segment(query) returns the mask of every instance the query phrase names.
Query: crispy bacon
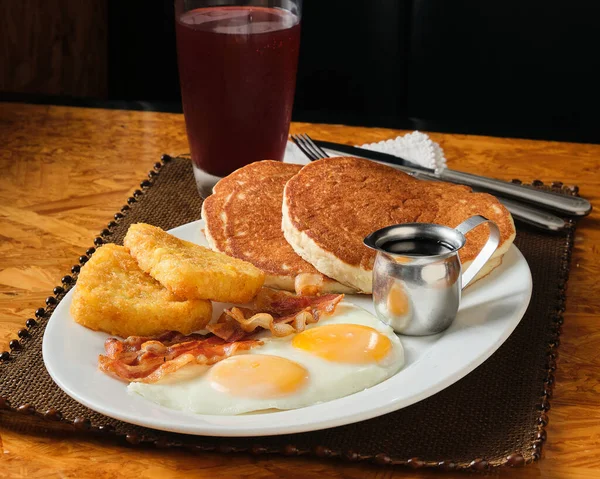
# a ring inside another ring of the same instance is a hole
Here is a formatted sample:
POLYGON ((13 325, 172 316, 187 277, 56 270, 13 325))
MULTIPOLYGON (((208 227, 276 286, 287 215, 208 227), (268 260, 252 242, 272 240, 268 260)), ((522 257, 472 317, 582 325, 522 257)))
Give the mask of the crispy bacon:
POLYGON ((290 293, 263 288, 256 297, 251 308, 241 308, 235 307, 225 310, 217 322, 206 327, 212 334, 205 335, 197 334, 185 335, 172 331, 157 337, 131 336, 124 340, 110 338, 105 341, 105 355, 99 355, 99 368, 104 372, 130 382, 152 383, 188 364, 211 365, 239 352, 261 345, 263 341, 247 338, 260 330, 269 330, 273 336, 280 337, 303 331, 307 325, 316 322, 324 315, 332 314, 344 295, 331 294, 320 296, 297 296, 290 293))
POLYGON ((266 288, 262 288, 255 298, 253 308, 256 311, 265 312, 277 316, 288 316, 304 309, 308 309, 318 317, 323 314, 329 314, 333 312, 338 304, 343 298, 344 294, 327 294, 319 296, 301 296, 283 291, 266 288))
POLYGON ((227 341, 239 341, 256 332, 258 328, 265 330, 270 330, 273 336, 280 337, 303 331, 307 325, 318 321, 321 316, 333 313, 338 303, 343 299, 344 295, 331 294, 320 296, 297 296, 286 292, 263 288, 256 297, 252 308, 232 308, 224 311, 217 323, 209 325, 207 329, 217 336, 227 341))
POLYGON ((205 335, 194 334, 186 336, 176 332, 170 332, 155 338, 141 337, 132 336, 124 340, 113 338, 106 339, 105 348, 106 355, 99 355, 99 368, 104 372, 130 382, 140 382, 151 383, 156 381, 188 364, 211 365, 241 351, 250 349, 261 344, 259 340, 249 340, 230 342, 213 335, 205 335))
POLYGON ((296 294, 301 295, 316 295, 323 290, 324 282, 324 276, 320 274, 316 273, 301 273, 296 276, 295 281, 295 290, 296 294))

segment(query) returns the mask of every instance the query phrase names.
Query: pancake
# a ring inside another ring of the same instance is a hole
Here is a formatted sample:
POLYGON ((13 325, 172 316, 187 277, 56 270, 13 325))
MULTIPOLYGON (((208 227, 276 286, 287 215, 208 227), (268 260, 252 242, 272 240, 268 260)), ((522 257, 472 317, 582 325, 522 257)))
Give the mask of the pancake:
POLYGON ((288 180, 301 170, 302 165, 290 164, 274 161, 266 160, 247 165, 219 181, 213 189, 214 193, 204 201, 202 208, 202 218, 206 221, 205 235, 212 249, 249 262, 266 273, 265 286, 291 291, 316 292, 304 289, 306 283, 315 286, 320 293, 348 293, 354 290, 322 275, 311 265, 298 256, 290 245, 285 239, 281 230, 281 208, 284 187, 288 180))
MULTIPOLYGON (((484 193, 473 193, 469 187, 440 182, 430 182, 419 180, 391 167, 362 159, 350 157, 325 158, 307 165, 286 184, 282 209, 282 228, 286 239, 296 252, 323 274, 366 293, 372 292, 372 269, 376 252, 363 245, 363 239, 372 232, 386 226, 411 222, 434 223, 454 227, 473 215, 481 215, 495 222, 500 229, 501 239, 499 247, 474 280, 479 279, 501 264, 501 260, 515 238, 515 229, 511 215, 495 197, 484 193)), ((465 271, 488 238, 489 228, 485 223, 467 234, 467 243, 458 253, 465 271)))

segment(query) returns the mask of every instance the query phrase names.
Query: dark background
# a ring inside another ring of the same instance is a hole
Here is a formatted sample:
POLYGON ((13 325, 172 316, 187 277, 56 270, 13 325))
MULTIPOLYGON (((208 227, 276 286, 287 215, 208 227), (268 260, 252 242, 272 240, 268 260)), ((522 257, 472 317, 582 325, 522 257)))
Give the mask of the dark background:
MULTIPOLYGON (((600 66, 600 3, 587 0, 456 1, 442 0, 305 0, 294 120, 336 123, 600 143, 600 96, 597 72, 600 66)), ((2 0, 0 7, 0 94, 2 99, 95 106, 181 111, 176 59, 172 0, 2 0)))

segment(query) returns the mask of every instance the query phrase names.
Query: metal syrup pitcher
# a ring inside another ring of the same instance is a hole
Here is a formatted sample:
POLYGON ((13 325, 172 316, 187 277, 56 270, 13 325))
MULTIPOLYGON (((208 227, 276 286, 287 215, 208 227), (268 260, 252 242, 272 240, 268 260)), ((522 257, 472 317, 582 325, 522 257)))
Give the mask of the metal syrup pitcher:
POLYGON ((380 319, 401 334, 418 336, 435 334, 443 331, 451 325, 458 311, 462 291, 477 274, 497 249, 500 239, 499 229, 495 223, 482 216, 471 216, 454 229, 439 224, 410 223, 385 227, 370 234, 364 240, 365 245, 377 251, 373 272, 373 300, 375 309, 380 319), (465 234, 482 223, 488 223, 490 234, 488 240, 467 270, 463 274, 458 252, 466 243, 465 234))

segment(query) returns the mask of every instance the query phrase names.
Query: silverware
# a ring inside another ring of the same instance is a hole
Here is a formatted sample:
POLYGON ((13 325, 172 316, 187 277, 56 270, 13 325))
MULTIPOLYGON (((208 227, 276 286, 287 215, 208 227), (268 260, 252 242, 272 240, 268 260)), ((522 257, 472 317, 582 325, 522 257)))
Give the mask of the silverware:
MULTIPOLYGON (((538 228, 551 231, 558 231, 565 228, 566 223, 562 218, 542 210, 511 200, 499 197, 499 201, 509 210, 513 217, 538 228)), ((321 148, 307 135, 292 135, 292 140, 311 161, 329 157, 329 155, 321 148)), ((394 165, 396 168, 406 172, 418 178, 435 181, 442 181, 430 169, 431 173, 412 168, 394 165)), ((474 188, 478 191, 484 191, 486 190, 474 188)))
POLYGON ((526 202, 539 207, 570 216, 584 216, 590 213, 592 207, 590 202, 583 198, 564 195, 556 193, 529 188, 521 185, 445 168, 437 170, 426 168, 393 155, 337 143, 313 140, 314 144, 323 148, 398 166, 406 167, 434 175, 441 180, 454 183, 462 184, 481 189, 500 196, 526 202))
MULTIPOLYGON (((566 223, 564 219, 544 210, 536 208, 534 206, 498 196, 492 192, 503 205, 510 211, 513 216, 526 223, 543 229, 547 229, 551 231, 560 231, 566 227, 566 223)), ((417 178, 432 181, 443 181, 433 174, 424 172, 411 168, 396 166, 395 167, 417 178)), ((472 187, 475 192, 489 192, 482 188, 472 187)))
POLYGON ((440 333, 451 325, 458 311, 462 289, 468 285, 496 251, 500 240, 500 232, 495 223, 482 216, 476 215, 467 219, 454 229, 442 225, 423 223, 410 223, 385 227, 370 234, 364 240, 365 245, 377 251, 373 269, 373 300, 375 311, 381 320, 393 328, 395 332, 407 335, 420 336, 440 333), (482 223, 488 223, 490 232, 488 239, 467 270, 463 274, 458 252, 466 243, 465 234, 482 223))

